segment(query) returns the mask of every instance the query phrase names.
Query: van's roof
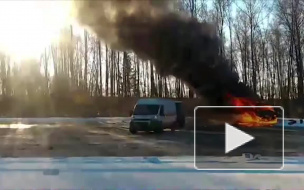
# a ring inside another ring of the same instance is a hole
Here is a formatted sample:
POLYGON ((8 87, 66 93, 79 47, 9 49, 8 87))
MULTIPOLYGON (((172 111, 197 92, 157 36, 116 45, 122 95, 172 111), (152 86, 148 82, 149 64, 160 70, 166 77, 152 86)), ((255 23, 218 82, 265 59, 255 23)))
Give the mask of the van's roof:
POLYGON ((144 99, 139 99, 137 102, 137 104, 160 104, 166 102, 170 102, 174 103, 176 102, 170 99, 160 98, 142 98, 144 99))

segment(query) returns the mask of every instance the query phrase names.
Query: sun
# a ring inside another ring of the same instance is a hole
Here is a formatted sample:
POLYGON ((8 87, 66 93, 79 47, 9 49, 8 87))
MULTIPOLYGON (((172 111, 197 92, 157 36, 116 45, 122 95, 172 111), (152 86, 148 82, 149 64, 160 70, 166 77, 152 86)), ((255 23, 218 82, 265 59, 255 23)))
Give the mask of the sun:
POLYGON ((59 33, 62 28, 70 23, 70 1, 44 1, 17 1, 0 1, 0 51, 6 53, 19 60, 21 59, 38 58, 48 45, 59 36, 59 33))

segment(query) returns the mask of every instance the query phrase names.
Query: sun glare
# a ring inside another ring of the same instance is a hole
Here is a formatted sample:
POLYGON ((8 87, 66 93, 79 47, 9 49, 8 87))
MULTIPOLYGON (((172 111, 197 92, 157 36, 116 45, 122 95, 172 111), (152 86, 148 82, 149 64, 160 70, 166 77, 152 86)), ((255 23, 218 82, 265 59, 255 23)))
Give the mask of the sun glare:
POLYGON ((0 32, 0 51, 4 52, 10 55, 15 59, 19 59, 38 58, 47 46, 60 35, 58 34, 62 28, 70 23, 70 1, 0 1, 0 23, 1 27, 0 32))

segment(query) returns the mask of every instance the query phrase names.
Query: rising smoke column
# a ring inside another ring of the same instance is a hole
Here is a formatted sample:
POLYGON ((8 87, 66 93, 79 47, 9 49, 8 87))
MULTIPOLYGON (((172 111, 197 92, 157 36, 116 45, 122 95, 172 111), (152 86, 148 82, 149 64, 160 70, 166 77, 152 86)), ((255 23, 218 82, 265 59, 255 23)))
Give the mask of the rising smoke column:
POLYGON ((218 105, 223 104, 224 98, 228 94, 238 97, 256 97, 247 86, 239 82, 239 78, 237 73, 231 70, 229 64, 223 57, 219 56, 219 50, 221 43, 220 39, 216 35, 214 27, 210 24, 204 22, 202 23, 193 18, 178 14, 170 10, 170 0, 83 0, 85 1, 74 0, 74 15, 81 24, 86 27, 107 43, 113 48, 120 50, 128 50, 133 51, 142 58, 151 60, 155 66, 157 71, 164 76, 172 75, 182 80, 192 87, 197 93, 205 98, 213 105, 218 105))

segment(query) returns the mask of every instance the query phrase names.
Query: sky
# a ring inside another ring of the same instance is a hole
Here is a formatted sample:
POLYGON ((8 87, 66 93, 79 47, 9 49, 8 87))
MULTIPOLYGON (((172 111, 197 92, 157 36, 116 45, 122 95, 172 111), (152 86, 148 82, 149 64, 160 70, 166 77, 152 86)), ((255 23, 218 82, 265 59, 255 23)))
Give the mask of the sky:
POLYGON ((20 59, 28 57, 36 57, 44 51, 44 47, 59 36, 60 29, 68 23, 69 23, 69 11, 68 1, 21 1, 15 0, 13 1, 0 1, 0 22, 1 26, 0 35, 0 50, 5 52, 15 57, 19 57, 20 59))

